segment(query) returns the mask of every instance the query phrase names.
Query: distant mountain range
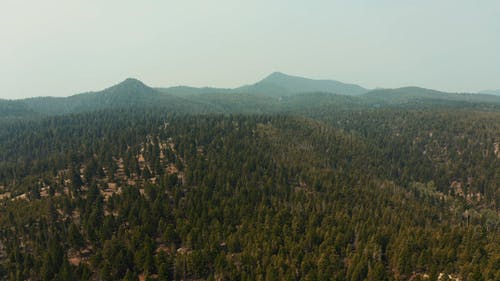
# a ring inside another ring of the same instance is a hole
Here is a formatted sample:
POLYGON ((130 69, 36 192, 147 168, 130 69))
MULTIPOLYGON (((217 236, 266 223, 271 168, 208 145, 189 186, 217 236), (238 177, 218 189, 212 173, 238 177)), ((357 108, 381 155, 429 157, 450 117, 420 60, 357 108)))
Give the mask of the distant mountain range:
POLYGON ((389 89, 377 89, 369 92, 364 95, 371 98, 374 100, 378 100, 382 102, 387 102, 395 104, 400 104, 414 102, 444 101, 453 102, 480 103, 498 103, 500 97, 488 94, 457 93, 450 93, 417 87, 401 87, 403 88, 389 89))
POLYGON ((216 88, 208 87, 198 88, 186 86, 179 86, 167 88, 158 88, 159 91, 166 93, 177 95, 209 94, 234 93, 244 93, 261 94, 278 97, 311 92, 324 92, 345 95, 360 95, 369 91, 358 85, 344 83, 333 80, 321 80, 311 79, 295 76, 288 75, 280 72, 274 72, 260 81, 251 85, 247 85, 232 89, 222 88, 216 88))
POLYGON ((185 113, 266 113, 310 110, 327 107, 340 109, 358 107, 428 107, 437 106, 460 107, 468 106, 481 107, 500 107, 500 95, 494 95, 498 91, 488 91, 481 94, 464 94, 448 93, 416 87, 409 87, 393 89, 382 89, 368 90, 358 85, 344 83, 333 80, 318 80, 288 75, 280 72, 275 72, 256 83, 232 89, 204 87, 200 88, 185 86, 180 86, 165 88, 153 88, 146 85, 137 79, 129 78, 118 84, 100 91, 79 94, 68 97, 40 97, 17 100, 0 100, 0 117, 12 117, 46 115, 56 115, 119 108, 142 107, 146 106, 161 107, 169 111, 185 113))
POLYGON ((478 93, 483 94, 498 95, 500 96, 500 89, 496 89, 498 90, 487 90, 481 91, 478 93))
POLYGON ((259 92, 281 96, 312 92, 325 92, 343 95, 360 95, 368 92, 368 90, 358 85, 344 83, 333 80, 318 80, 288 75, 280 72, 274 72, 262 80, 252 85, 245 86, 235 89, 239 92, 254 93, 259 92))

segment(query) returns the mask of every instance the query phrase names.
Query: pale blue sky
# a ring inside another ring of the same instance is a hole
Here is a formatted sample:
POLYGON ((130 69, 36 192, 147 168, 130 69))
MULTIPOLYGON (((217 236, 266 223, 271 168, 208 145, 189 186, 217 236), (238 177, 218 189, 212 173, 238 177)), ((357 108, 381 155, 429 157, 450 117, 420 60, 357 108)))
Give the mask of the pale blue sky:
POLYGON ((19 98, 33 96, 65 96, 86 91, 103 89, 128 77, 135 77, 152 86, 181 85, 231 87, 254 82, 275 71, 314 78, 327 78, 359 84, 365 87, 395 87, 413 85, 449 91, 474 91, 500 87, 500 0, 458 0, 272 1, 191 1, 61 0, 28 1, 18 0, 0 0, 0 98, 19 98))

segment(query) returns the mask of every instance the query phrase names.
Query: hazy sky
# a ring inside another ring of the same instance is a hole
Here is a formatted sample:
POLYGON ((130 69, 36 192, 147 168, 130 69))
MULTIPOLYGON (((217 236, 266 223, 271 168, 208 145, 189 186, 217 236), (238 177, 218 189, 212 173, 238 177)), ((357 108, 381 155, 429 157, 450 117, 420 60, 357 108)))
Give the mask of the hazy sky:
POLYGON ((0 98, 18 98, 43 95, 66 96, 81 92, 102 89, 130 77, 135 77, 152 86, 182 85, 232 87, 257 81, 274 71, 315 78, 326 78, 359 84, 369 88, 413 85, 450 91, 473 91, 500 87, 500 0, 431 0, 271 1, 206 1, 178 1, 75 0, 45 1, 0 0, 0 98))

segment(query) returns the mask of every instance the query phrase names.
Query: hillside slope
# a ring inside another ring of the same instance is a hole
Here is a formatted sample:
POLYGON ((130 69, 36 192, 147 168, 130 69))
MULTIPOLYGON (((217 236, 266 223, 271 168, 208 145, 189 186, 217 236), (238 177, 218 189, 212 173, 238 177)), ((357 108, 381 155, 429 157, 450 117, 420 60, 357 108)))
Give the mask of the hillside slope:
POLYGON ((440 274, 450 275, 461 280, 499 280, 500 219, 492 191, 499 183, 495 146, 498 141, 499 113, 453 112, 439 111, 426 114, 396 110, 365 112, 347 112, 332 123, 284 115, 172 115, 163 110, 129 108, 10 122, 0 129, 0 279, 65 280, 249 280, 437 280, 440 274), (465 129, 466 142, 459 134, 465 129), (468 126, 472 121, 479 126, 468 126))

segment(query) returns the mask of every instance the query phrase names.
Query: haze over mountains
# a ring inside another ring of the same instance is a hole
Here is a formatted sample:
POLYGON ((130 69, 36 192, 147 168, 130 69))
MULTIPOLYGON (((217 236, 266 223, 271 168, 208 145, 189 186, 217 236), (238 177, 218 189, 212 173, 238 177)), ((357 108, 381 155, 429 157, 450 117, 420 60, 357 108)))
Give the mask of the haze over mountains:
POLYGON ((204 87, 200 88, 185 86, 178 86, 166 88, 157 88, 162 92, 180 95, 215 93, 248 93, 263 94, 271 96, 285 96, 302 93, 311 92, 326 92, 345 95, 359 95, 367 92, 368 90, 358 85, 348 84, 333 80, 318 80, 289 75, 279 72, 274 72, 256 83, 242 86, 233 89, 225 88, 204 87))
POLYGON ((500 96, 496 96, 497 91, 488 91, 481 94, 464 94, 448 93, 416 87, 407 87, 395 89, 380 89, 370 90, 354 84, 348 84, 333 80, 319 80, 293 76, 278 72, 274 72, 257 83, 247 85, 231 89, 206 87, 200 88, 185 86, 179 86, 164 88, 153 88, 136 79, 129 78, 118 84, 97 92, 89 92, 66 97, 40 97, 17 100, 0 100, 0 116, 53 115, 83 112, 113 108, 148 106, 160 107, 177 112, 196 113, 247 113, 280 112, 315 107, 329 106, 348 107, 421 106, 432 106, 437 103, 443 105, 454 106, 468 104, 476 106, 500 106, 500 96))
POLYGON ((478 93, 485 94, 496 95, 500 95, 500 89, 496 89, 498 90, 487 90, 481 91, 478 93))

